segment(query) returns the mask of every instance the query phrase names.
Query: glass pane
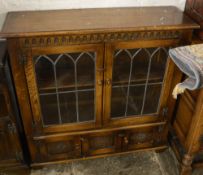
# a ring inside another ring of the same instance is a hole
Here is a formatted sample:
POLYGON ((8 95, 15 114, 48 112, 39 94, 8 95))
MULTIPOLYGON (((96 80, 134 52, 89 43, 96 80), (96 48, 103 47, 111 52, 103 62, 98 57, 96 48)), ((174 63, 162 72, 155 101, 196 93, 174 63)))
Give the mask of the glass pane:
POLYGON ((95 56, 90 53, 84 53, 78 57, 77 64, 77 88, 80 89, 92 88, 94 87, 95 79, 95 60, 94 62, 95 56))
POLYGON ((113 87, 112 89, 111 110, 111 116, 112 118, 121 117, 125 115, 126 107, 126 102, 127 88, 125 87, 113 87))
POLYGON ((59 122, 58 110, 57 105, 57 97, 54 93, 54 95, 42 95, 40 96, 41 108, 43 117, 43 121, 44 125, 58 124, 59 122))
POLYGON ((165 50, 161 48, 160 48, 156 50, 153 55, 151 61, 151 66, 149 78, 149 82, 162 82, 164 77, 165 69, 167 58, 168 57, 167 50, 165 50))
POLYGON ((143 101, 145 86, 131 86, 130 89, 129 93, 128 102, 127 114, 128 116, 131 115, 140 115, 141 113, 143 101))
POLYGON ((60 108, 61 117, 62 123, 70 123, 77 122, 76 104, 76 98, 75 93, 65 93, 63 94, 59 94, 60 108))
POLYGON ((82 122, 86 121, 90 121, 94 120, 94 110, 95 112, 94 107, 94 91, 82 91, 84 92, 79 92, 78 95, 78 100, 79 116, 79 121, 82 122))
POLYGON ((162 85, 164 77, 166 64, 168 56, 168 49, 163 48, 148 48, 132 49, 116 50, 114 55, 113 62, 113 82, 112 86, 111 109, 111 117, 114 118, 118 117, 122 117, 151 114, 157 113, 162 85))
POLYGON ((131 57, 130 52, 129 52, 126 50, 118 50, 115 54, 113 62, 113 73, 112 82, 113 86, 115 85, 128 84, 130 71, 131 59, 131 57))
POLYGON ((147 90, 146 97, 145 101, 143 114, 150 114, 157 113, 157 111, 159 103, 160 93, 161 95, 162 84, 158 84, 156 85, 148 85, 147 90))
POLYGON ((132 69, 131 84, 141 84, 146 83, 147 75, 149 60, 150 55, 149 54, 147 50, 145 49, 141 49, 134 57, 132 65, 132 69))
POLYGON ((54 90, 55 92, 55 85, 54 72, 54 68, 52 60, 48 57, 44 56, 39 56, 41 57, 35 58, 35 66, 36 78, 39 91, 39 92, 43 92, 49 90, 54 90))
POLYGON ((35 64, 36 75, 37 83, 39 91, 41 108, 43 117, 44 125, 58 124, 69 123, 74 123, 86 121, 90 121, 94 120, 95 112, 94 92, 95 90, 95 72, 96 54, 92 52, 79 52, 77 53, 65 53, 61 54, 45 55, 39 56, 34 58, 35 64))
POLYGON ((72 90, 75 89, 75 75, 74 71, 75 71, 74 65, 74 61, 71 56, 70 58, 68 55, 61 55, 56 64, 56 77, 57 81, 58 91, 68 90, 72 90))

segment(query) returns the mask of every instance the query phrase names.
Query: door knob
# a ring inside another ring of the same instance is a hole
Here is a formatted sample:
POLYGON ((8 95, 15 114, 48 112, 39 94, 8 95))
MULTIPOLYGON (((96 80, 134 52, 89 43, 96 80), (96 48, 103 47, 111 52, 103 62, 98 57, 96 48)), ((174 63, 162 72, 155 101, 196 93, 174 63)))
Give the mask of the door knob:
POLYGON ((101 86, 103 85, 103 81, 102 80, 98 80, 97 83, 100 87, 101 86))
POLYGON ((129 141, 127 137, 125 135, 124 139, 124 143, 127 144, 129 143, 129 141))
POLYGON ((106 83, 107 85, 111 85, 111 79, 106 79, 106 83))

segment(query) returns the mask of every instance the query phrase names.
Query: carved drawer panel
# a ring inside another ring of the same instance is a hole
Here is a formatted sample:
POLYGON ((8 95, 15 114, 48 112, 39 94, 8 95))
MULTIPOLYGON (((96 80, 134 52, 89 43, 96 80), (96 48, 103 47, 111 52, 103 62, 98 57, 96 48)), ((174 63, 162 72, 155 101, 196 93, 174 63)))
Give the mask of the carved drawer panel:
POLYGON ((116 132, 100 132, 102 133, 98 133, 86 135, 81 138, 82 142, 82 148, 83 156, 90 156, 104 154, 111 153, 115 153, 115 152, 120 150, 121 146, 121 140, 118 136, 118 133, 116 132))
POLYGON ((161 131, 162 133, 163 126, 158 126, 160 127, 153 127, 141 128, 125 131, 122 133, 120 134, 123 136, 122 147, 122 151, 128 151, 138 149, 151 147, 158 146, 162 144, 161 135, 161 131))
POLYGON ((36 143, 38 150, 38 154, 36 157, 36 158, 38 162, 49 161, 61 160, 78 158, 79 157, 81 156, 81 146, 80 137, 76 136, 63 136, 65 137, 49 138, 48 138, 44 140, 36 141, 36 143))

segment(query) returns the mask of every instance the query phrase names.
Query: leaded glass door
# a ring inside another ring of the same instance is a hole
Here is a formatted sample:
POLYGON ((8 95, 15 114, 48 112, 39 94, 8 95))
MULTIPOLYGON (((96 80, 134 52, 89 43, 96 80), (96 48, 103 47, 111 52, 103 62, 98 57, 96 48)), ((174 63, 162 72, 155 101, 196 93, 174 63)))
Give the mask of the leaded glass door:
POLYGON ((46 48, 33 48, 32 53, 25 66, 25 70, 28 86, 33 113, 33 119, 38 131, 45 132, 58 132, 94 128, 101 125, 102 88, 103 74, 103 45, 80 45, 79 47, 73 46, 46 48))
POLYGON ((104 77, 105 81, 104 96, 105 105, 104 103, 104 123, 107 125, 127 125, 150 122, 159 120, 161 117, 161 109, 166 106, 168 96, 171 76, 170 77, 167 73, 171 71, 170 62, 168 55, 168 50, 169 46, 174 45, 173 41, 166 42, 164 41, 139 41, 137 42, 125 42, 107 45, 106 48, 107 52, 105 60, 105 67, 107 70, 104 77))

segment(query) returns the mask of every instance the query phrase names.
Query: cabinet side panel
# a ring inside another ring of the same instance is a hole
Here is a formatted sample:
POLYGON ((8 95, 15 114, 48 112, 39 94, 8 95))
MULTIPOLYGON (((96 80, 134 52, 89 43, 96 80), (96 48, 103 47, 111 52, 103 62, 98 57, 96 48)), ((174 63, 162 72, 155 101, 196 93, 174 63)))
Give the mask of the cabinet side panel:
POLYGON ((26 137, 28 142, 29 148, 31 155, 32 159, 36 159, 35 158, 36 151, 31 138, 32 134, 32 115, 31 111, 29 98, 27 88, 26 82, 23 65, 19 60, 20 60, 19 56, 20 56, 18 40, 16 39, 9 39, 8 42, 8 48, 10 56, 10 61, 13 77, 17 95, 19 106, 21 114, 23 120, 23 124, 25 129, 26 137))

